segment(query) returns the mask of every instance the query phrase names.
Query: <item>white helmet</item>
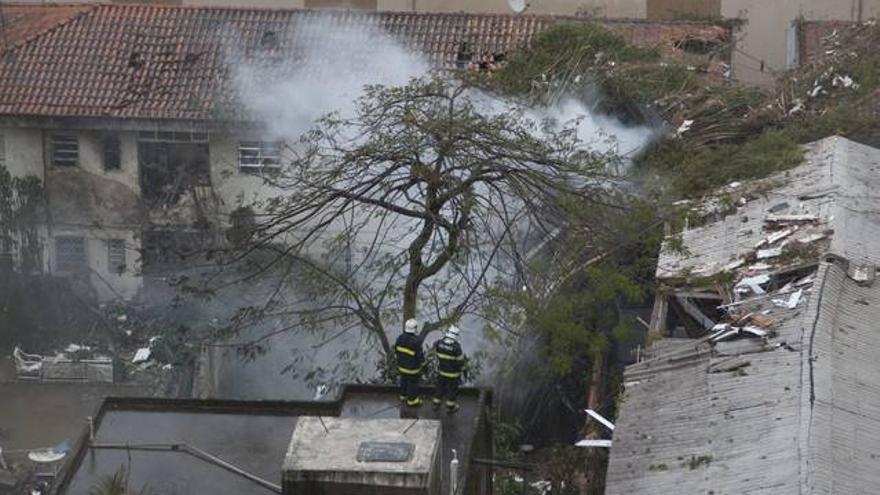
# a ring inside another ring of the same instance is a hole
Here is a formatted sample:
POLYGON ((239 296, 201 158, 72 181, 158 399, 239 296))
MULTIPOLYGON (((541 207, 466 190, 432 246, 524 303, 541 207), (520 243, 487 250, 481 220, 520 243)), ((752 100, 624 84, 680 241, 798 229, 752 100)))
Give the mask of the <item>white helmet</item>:
POLYGON ((454 325, 450 325, 447 329, 446 334, 445 332, 445 337, 452 340, 458 341, 459 339, 460 332, 459 328, 454 325))
POLYGON ((404 330, 407 333, 414 334, 417 332, 419 324, 417 320, 413 318, 406 320, 404 330))

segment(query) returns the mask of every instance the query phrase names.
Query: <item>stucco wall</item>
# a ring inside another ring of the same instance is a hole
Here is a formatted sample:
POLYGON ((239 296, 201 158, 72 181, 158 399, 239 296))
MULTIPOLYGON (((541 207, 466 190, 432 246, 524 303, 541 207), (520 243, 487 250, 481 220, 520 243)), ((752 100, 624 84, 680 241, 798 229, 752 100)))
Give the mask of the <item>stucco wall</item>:
MULTIPOLYGON (((83 237, 86 242, 86 252, 89 268, 87 275, 90 285, 99 301, 122 299, 130 300, 135 297, 143 286, 143 281, 140 275, 140 235, 135 229, 124 229, 108 227, 100 228, 91 228, 76 226, 54 225, 51 230, 51 239, 46 244, 47 262, 50 273, 56 273, 56 248, 55 239, 59 237, 83 237), (109 264, 108 241, 112 239, 122 239, 125 245, 125 270, 121 273, 109 264)), ((70 274, 61 274, 67 276, 78 276, 70 274)))
POLYGON ((4 136, 7 166, 15 176, 35 175, 43 180, 49 205, 49 224, 40 229, 44 251, 43 257, 45 269, 50 273, 56 273, 55 238, 63 236, 83 237, 87 244, 86 252, 89 266, 88 279, 99 301, 134 297, 142 287, 140 273, 138 197, 140 193, 137 156, 136 134, 132 132, 119 133, 120 143, 120 169, 105 171, 102 162, 100 134, 92 131, 74 131, 78 138, 79 150, 79 162, 77 167, 54 167, 49 163, 44 163, 44 157, 50 157, 50 132, 37 128, 2 128, 0 132, 4 136), (108 239, 122 239, 126 247, 126 269, 121 273, 109 266, 108 239))
POLYGON ((734 78, 753 83, 768 84, 773 82, 775 73, 786 68, 787 43, 786 38, 794 20, 800 16, 808 20, 863 20, 880 16, 880 0, 781 0, 777 1, 757 0, 722 0, 722 16, 727 17, 737 17, 745 19, 746 23, 737 39, 737 50, 733 55, 734 78), (763 59, 765 67, 764 71, 759 70, 763 59))
POLYGON ((210 134, 211 177, 212 183, 222 203, 223 210, 226 214, 243 204, 250 204, 256 199, 265 199, 276 193, 271 186, 267 185, 261 177, 255 175, 244 173, 239 170, 239 143, 244 140, 265 140, 265 137, 255 133, 230 134, 224 133, 210 134))

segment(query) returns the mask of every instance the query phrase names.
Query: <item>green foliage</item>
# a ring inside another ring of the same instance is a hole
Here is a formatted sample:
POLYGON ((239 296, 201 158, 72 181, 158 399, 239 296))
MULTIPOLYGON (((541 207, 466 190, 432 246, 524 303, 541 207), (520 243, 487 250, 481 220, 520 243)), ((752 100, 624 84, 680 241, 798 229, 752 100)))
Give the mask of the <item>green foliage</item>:
MULTIPOLYGON (((494 458, 501 461, 522 462, 522 454, 519 449, 520 442, 523 431, 517 420, 505 420, 496 411, 493 416, 492 423, 494 450, 494 458)), ((516 482, 514 473, 498 472, 493 483, 493 494, 498 495, 518 495, 522 493, 522 482, 516 482)))
POLYGON ((775 172, 794 167, 802 161, 803 151, 792 132, 784 130, 768 130, 741 144, 720 144, 691 148, 688 142, 676 140, 660 143, 646 153, 641 161, 642 166, 669 179, 675 192, 683 197, 694 197, 733 181, 762 178, 775 172))
POLYGON ((610 348, 612 338, 623 336, 616 306, 618 300, 634 302, 644 297, 646 288, 611 266, 597 266, 585 270, 582 277, 574 287, 556 294, 539 309, 534 312, 533 325, 546 339, 548 364, 547 370, 556 375, 565 375, 573 372, 575 364, 580 357, 587 355, 591 357, 600 356, 610 348))
MULTIPOLYGON (((562 495, 579 495, 577 480, 582 474, 586 466, 589 450, 569 445, 555 445, 550 448, 544 468, 551 484, 550 493, 562 495)), ((596 459, 600 464, 608 459, 596 459)), ((600 480, 599 486, 604 486, 604 480, 600 480)), ((602 452, 596 453, 601 456, 605 454, 602 452)), ((604 469, 600 470, 604 473, 604 469)))
POLYGON ((6 167, 0 165, 0 254, 17 252, 20 256, 20 265, 23 272, 27 273, 40 268, 40 242, 35 226, 41 212, 42 202, 42 186, 40 180, 34 176, 20 177, 13 177, 6 167))
POLYGON ((140 490, 136 490, 129 488, 128 472, 124 466, 120 466, 112 475, 105 475, 100 477, 95 485, 89 490, 89 495, 149 495, 146 486, 140 490))
POLYGON ((525 94, 530 92, 536 84, 545 83, 557 76, 587 73, 597 65, 611 66, 626 62, 658 60, 659 56, 658 51, 645 49, 629 44, 621 37, 595 24, 564 24, 545 31, 537 36, 528 49, 519 51, 494 75, 494 83, 504 91, 510 94, 525 94))

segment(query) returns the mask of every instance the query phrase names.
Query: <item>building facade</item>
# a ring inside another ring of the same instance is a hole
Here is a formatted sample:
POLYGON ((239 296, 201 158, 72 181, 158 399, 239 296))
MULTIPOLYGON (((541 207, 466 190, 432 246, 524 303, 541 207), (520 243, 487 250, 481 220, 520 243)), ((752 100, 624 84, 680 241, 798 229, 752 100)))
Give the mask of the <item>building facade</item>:
MULTIPOLYGON (((208 261, 194 257, 200 244, 222 241, 234 212, 245 202, 274 194, 263 178, 279 170, 285 145, 240 99, 239 72, 292 77, 305 57, 323 57, 330 53, 354 52, 370 57, 359 37, 338 34, 368 26, 442 71, 491 70, 512 51, 525 46, 534 35, 570 18, 542 16, 379 13, 336 11, 241 9, 157 5, 72 4, 53 6, 8 5, 2 8, 5 47, 0 53, 0 133, 5 165, 15 177, 36 176, 45 185, 46 216, 40 229, 42 270, 83 280, 99 301, 128 300, 138 297, 146 276, 163 277, 208 261), (329 26, 325 31, 302 28, 316 23, 329 26)), ((714 27, 706 23, 606 21, 603 25, 637 44, 659 48, 665 54, 683 53, 679 40, 714 27)))

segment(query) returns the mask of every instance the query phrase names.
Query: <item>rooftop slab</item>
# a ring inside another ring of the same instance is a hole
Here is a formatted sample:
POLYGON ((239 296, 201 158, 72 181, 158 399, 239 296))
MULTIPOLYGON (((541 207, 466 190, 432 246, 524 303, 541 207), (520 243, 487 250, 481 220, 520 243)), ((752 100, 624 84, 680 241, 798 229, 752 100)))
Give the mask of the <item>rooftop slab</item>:
MULTIPOLYGON (((111 475, 122 466, 130 466, 132 487, 145 486, 158 493, 227 494, 250 494, 277 493, 280 489, 283 463, 298 419, 303 416, 321 416, 326 421, 336 418, 390 419, 412 424, 411 414, 400 406, 397 387, 383 386, 345 386, 336 401, 314 402, 238 401, 113 398, 106 400, 95 418, 95 441, 90 445, 85 431, 59 478, 57 494, 87 494, 103 476, 111 475)), ((484 476, 472 474, 467 468, 469 455, 490 456, 491 443, 483 411, 491 399, 489 393, 475 389, 463 389, 460 398, 462 409, 452 417, 427 405, 416 412, 420 423, 431 424, 430 418, 442 424, 443 462, 449 463, 452 448, 456 448, 462 467, 461 483, 488 483, 484 476)), ((442 488, 448 490, 449 479, 441 479, 442 488)))
MULTIPOLYGON (((284 489, 304 484, 318 483, 327 487, 350 485, 409 488, 415 493, 422 493, 431 488, 440 472, 439 461, 441 422, 436 420, 300 417, 297 421, 284 464, 284 489)), ((298 493, 294 488, 289 493, 298 493)))

